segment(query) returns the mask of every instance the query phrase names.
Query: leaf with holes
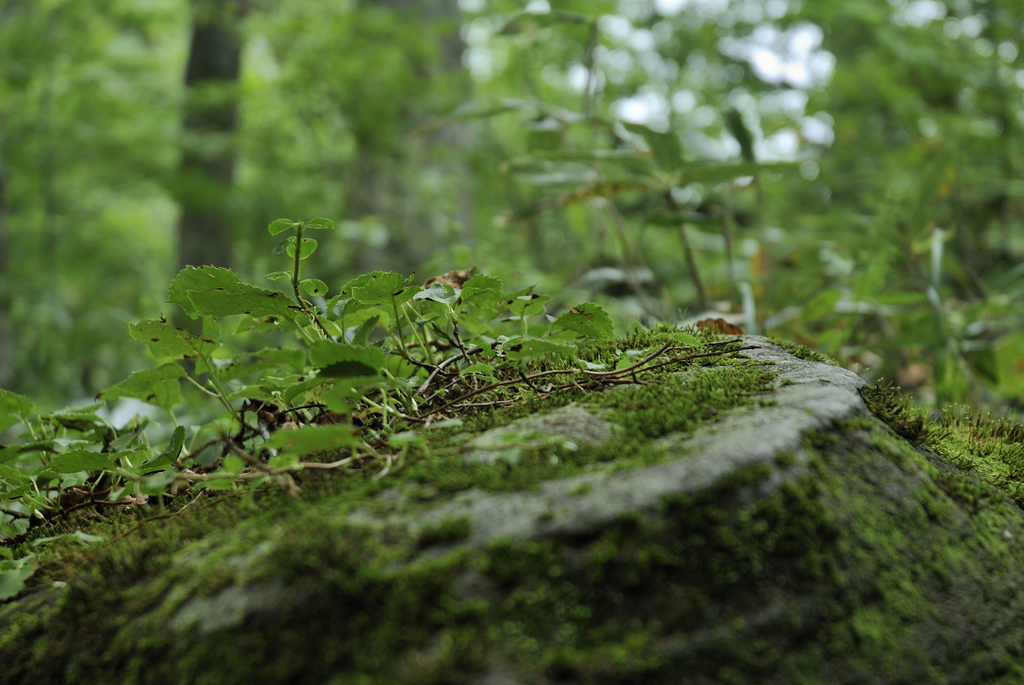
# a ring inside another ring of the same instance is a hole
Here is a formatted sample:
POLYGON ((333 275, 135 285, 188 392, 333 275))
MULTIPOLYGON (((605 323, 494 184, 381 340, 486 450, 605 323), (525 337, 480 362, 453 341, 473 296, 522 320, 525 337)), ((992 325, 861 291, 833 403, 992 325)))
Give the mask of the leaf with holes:
POLYGON ((135 398, 162 408, 168 411, 173 407, 182 402, 182 396, 178 379, 186 375, 184 369, 176 363, 168 363, 156 368, 133 373, 128 378, 98 394, 98 398, 110 400, 126 397, 135 398))
POLYGON ((317 279, 306 279, 300 282, 304 290, 310 295, 324 297, 328 291, 328 286, 324 281, 317 279))
POLYGON ((476 274, 464 283, 460 296, 461 302, 465 304, 471 304, 484 309, 494 307, 503 297, 503 284, 499 279, 482 274, 476 274))
POLYGON ((588 302, 580 304, 572 308, 569 312, 565 312, 556 319, 555 325, 587 337, 602 340, 610 339, 613 335, 614 330, 611 318, 600 305, 588 302))
POLYGON ((406 287, 405 279, 400 275, 394 272, 376 271, 358 278, 348 284, 352 296, 357 302, 368 305, 377 304, 391 304, 393 298, 400 298, 406 287))
POLYGON ((515 318, 524 318, 543 314, 545 310, 544 304, 552 298, 547 295, 523 295, 515 298, 509 301, 508 306, 515 318))
POLYGON ((520 359, 543 354, 573 354, 577 351, 575 347, 557 344, 543 340, 535 339, 514 339, 505 343, 503 348, 506 352, 509 359, 520 359))
MULTIPOLYGON (((315 239, 303 237, 301 243, 301 251, 300 249, 299 259, 306 259, 316 250, 318 243, 315 239)), ((287 255, 291 258, 295 258, 296 254, 295 241, 293 240, 286 248, 287 255)))
POLYGON ((204 291, 189 291, 189 296, 196 311, 215 317, 245 314, 261 319, 271 317, 291 320, 296 312, 290 300, 280 292, 263 289, 244 283, 240 283, 231 288, 216 288, 204 291))
POLYGON ((178 305, 192 318, 196 318, 203 313, 197 310, 189 295, 190 291, 201 292, 214 289, 219 289, 229 292, 238 292, 242 283, 237 275, 229 269, 210 266, 196 267, 188 266, 181 270, 173 280, 168 292, 167 302, 178 305))
POLYGON ((412 300, 427 300, 436 302, 450 306, 459 296, 460 292, 448 284, 434 283, 426 289, 414 294, 412 300))
POLYGON ((207 356, 220 347, 213 338, 194 336, 188 331, 173 326, 164 321, 152 320, 143 320, 136 324, 129 324, 129 332, 132 338, 146 344, 152 354, 157 358, 167 357, 180 358, 200 356, 207 356))

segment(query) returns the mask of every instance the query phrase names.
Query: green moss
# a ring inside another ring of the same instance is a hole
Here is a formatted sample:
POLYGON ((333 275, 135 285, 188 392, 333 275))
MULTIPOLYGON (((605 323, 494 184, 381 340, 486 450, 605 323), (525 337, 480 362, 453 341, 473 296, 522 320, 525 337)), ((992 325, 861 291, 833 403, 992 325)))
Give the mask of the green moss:
POLYGON ((824 363, 834 366, 838 364, 834 360, 827 356, 811 349, 805 345, 793 343, 793 342, 775 339, 773 338, 772 343, 780 347, 796 357, 803 360, 824 363))
POLYGON ((468 516, 445 518, 438 524, 420 529, 416 537, 417 545, 421 547, 458 542, 468 537, 472 531, 472 523, 468 516))
MULTIPOLYGON (((606 444, 593 449, 536 452, 517 464, 468 464, 460 457, 458 428, 434 431, 427 446, 412 445, 386 479, 375 480, 370 473, 301 474, 302 501, 275 492, 205 503, 201 500, 177 515, 149 523, 108 545, 82 550, 58 543, 45 552, 41 582, 68 580, 67 585, 0 608, 0 682, 233 683, 250 682, 434 684, 470 682, 498 658, 523 682, 678 683, 681 675, 733 683, 992 682, 1022 678, 1024 632, 1015 627, 1024 608, 1021 515, 979 467, 948 467, 932 453, 957 450, 985 468, 1002 462, 1008 474, 1017 453, 1000 448, 1021 437, 1013 425, 922 418, 917 450, 863 417, 846 420, 833 431, 810 434, 799 455, 807 475, 778 487, 780 472, 793 473, 797 455, 782 452, 772 463, 740 470, 699 495, 674 497, 656 511, 626 516, 593 532, 531 540, 494 540, 482 548, 471 547, 472 521, 456 516, 425 528, 408 527, 424 510, 463 491, 529 490, 552 478, 646 464, 666 457, 651 441, 715 420, 739 405, 769 402, 773 373, 720 359, 711 368, 584 396, 570 392, 533 400, 533 411, 575 400, 620 426, 606 444)), ((889 392, 866 393, 868 404, 890 425, 902 426, 914 409, 889 392)), ((471 417, 462 430, 471 433, 511 419, 520 408, 471 417)), ((111 537, 135 524, 126 513, 88 529, 111 537)))
POLYGON ((774 463, 781 468, 786 468, 796 463, 796 456, 790 452, 781 452, 774 456, 774 463))
POLYGON ((864 389, 860 394, 870 410, 899 435, 911 441, 919 441, 927 437, 927 431, 930 426, 922 409, 915 405, 909 397, 905 396, 896 388, 889 384, 879 382, 864 389))
POLYGON ((576 496, 583 495, 591 491, 594 487, 589 483, 581 483, 576 485, 569 489, 569 494, 576 496))
MULTIPOLYGON (((480 550, 465 548, 434 559, 416 556, 426 541, 451 542, 467 536, 467 519, 448 519, 426 534, 411 535, 401 528, 354 525, 331 510, 331 499, 282 520, 237 525, 231 534, 149 564, 150 577, 123 584, 124 574, 142 570, 113 565, 73 585, 60 611, 2 634, 40 642, 31 671, 84 682, 223 683, 251 682, 458 683, 483 670, 496 649, 525 683, 542 681, 675 683, 680 673, 702 674, 731 682, 841 683, 886 674, 893 682, 945 682, 918 627, 936 619, 934 608, 942 594, 979 574, 1004 573, 1013 562, 1003 530, 1024 533, 1009 508, 985 510, 965 545, 952 523, 958 515, 958 503, 914 473, 936 467, 901 442, 884 439, 877 449, 900 453, 905 468, 894 471, 885 487, 899 489, 898 497, 886 499, 862 475, 874 467, 856 435, 867 431, 851 427, 849 435, 810 450, 812 477, 790 483, 769 497, 751 502, 751 496, 772 473, 770 465, 738 471, 714 490, 667 500, 658 512, 628 516, 590 536, 524 541, 497 540, 480 550), (181 626, 181 615, 201 617, 224 607, 223 599, 242 580, 247 588, 274 588, 279 606, 237 625, 203 635, 201 621, 181 626), (128 625, 119 616, 138 616, 128 625)), ((986 674, 1017 673, 1014 638, 992 629, 989 661, 976 665, 986 674)), ((938 624, 932 638, 955 659, 963 636, 938 624)), ((28 644, 0 643, 0 658, 23 653, 28 644)))
MULTIPOLYGON (((897 434, 936 454, 958 469, 975 473, 979 479, 1024 505, 1024 425, 1006 418, 997 419, 960 408, 952 408, 945 411, 936 419, 931 418, 926 411, 891 385, 879 383, 861 392, 870 410, 897 434)), ((964 486, 951 481, 947 474, 940 473, 936 477, 941 486, 970 506, 978 506, 990 498, 993 492, 979 490, 980 484, 964 486)))

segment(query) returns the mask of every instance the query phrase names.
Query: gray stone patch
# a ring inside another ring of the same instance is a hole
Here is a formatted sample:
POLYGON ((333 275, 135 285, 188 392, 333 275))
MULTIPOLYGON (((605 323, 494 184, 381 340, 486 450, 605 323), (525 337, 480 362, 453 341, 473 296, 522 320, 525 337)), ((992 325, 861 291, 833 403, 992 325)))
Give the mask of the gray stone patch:
POLYGON ((185 603, 170 620, 169 627, 177 633, 195 627, 201 635, 208 635, 218 631, 236 627, 249 617, 258 614, 274 614, 287 609, 301 602, 305 598, 294 591, 285 588, 280 582, 271 584, 231 585, 209 596, 201 596, 195 597, 185 603))
POLYGON ((566 448, 572 450, 580 446, 595 447, 607 441, 612 435, 613 426, 597 414, 574 403, 551 411, 522 418, 507 425, 487 431, 467 442, 463 447, 463 460, 476 463, 492 463, 500 459, 516 464, 525 453, 549 447, 566 448))
POLYGON ((628 513, 656 508, 665 498, 706 490, 742 468, 773 462, 777 455, 785 453, 793 456, 791 467, 774 469, 772 474, 761 486, 761 496, 767 496, 787 481, 805 474, 802 444, 805 432, 828 428, 837 421, 868 411, 857 392, 866 384, 853 372, 823 363, 801 360, 761 336, 744 336, 745 354, 776 372, 775 406, 741 407, 718 422, 704 426, 691 435, 668 435, 655 444, 679 456, 661 463, 625 471, 600 472, 545 482, 538 491, 494 494, 476 492, 461 501, 452 501, 419 515, 416 525, 429 526, 449 517, 468 516, 474 524, 471 535, 463 544, 479 547, 496 538, 524 539, 575 534, 597 529, 628 513))

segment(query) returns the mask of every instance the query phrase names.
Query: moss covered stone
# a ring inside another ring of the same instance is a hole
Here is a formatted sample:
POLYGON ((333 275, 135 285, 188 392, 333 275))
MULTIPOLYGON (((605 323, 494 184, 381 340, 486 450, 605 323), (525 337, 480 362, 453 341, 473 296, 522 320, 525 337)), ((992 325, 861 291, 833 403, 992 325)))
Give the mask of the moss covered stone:
MULTIPOLYGON (((1016 452, 999 440, 1018 435, 1010 428, 986 433, 987 451, 967 453, 960 423, 917 427, 911 409, 836 366, 795 357, 765 338, 747 336, 745 358, 630 387, 533 407, 530 417, 496 415, 466 433, 435 430, 424 453, 392 477, 376 480, 340 474, 309 474, 299 501, 280 493, 208 501, 85 551, 59 546, 41 558, 43 569, 30 593, 0 606, 0 683, 462 683, 470 685, 656 683, 1015 683, 1024 680, 1024 517, 1016 503, 1011 469, 1016 452), (995 483, 977 466, 992 453, 1006 465, 995 483)), ((112 538, 130 524, 104 521, 89 529, 112 538)))

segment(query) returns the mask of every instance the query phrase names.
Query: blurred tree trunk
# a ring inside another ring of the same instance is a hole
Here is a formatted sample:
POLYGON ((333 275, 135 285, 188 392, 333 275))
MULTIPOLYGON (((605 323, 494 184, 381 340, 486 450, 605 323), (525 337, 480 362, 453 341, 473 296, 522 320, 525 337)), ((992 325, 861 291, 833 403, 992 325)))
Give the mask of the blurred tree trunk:
POLYGON ((235 157, 234 135, 237 122, 238 79, 240 68, 240 40, 238 25, 247 5, 244 0, 196 0, 194 4, 193 31, 185 78, 187 97, 183 131, 183 150, 179 182, 181 213, 179 228, 179 265, 204 265, 231 266, 234 238, 227 200, 232 185, 235 157))
POLYGON ((6 228, 5 180, 2 153, 2 145, 0 145, 0 388, 9 387, 13 380, 13 368, 12 357, 13 349, 12 336, 13 332, 10 319, 11 300, 9 278, 10 252, 10 243, 6 228))
MULTIPOLYGON (((398 145, 370 133, 363 134, 357 129, 356 138, 359 151, 353 166, 347 207, 354 216, 376 215, 395 226, 428 226, 432 224, 428 209, 395 200, 410 195, 409 178, 394 171, 409 161, 405 137, 443 112, 437 109, 437 90, 455 94, 451 106, 471 98, 471 84, 462 64, 464 45, 459 32, 461 17, 458 0, 356 0, 357 11, 387 12, 396 18, 395 35, 400 36, 406 25, 418 26, 420 36, 435 42, 437 50, 425 57, 422 45, 404 44, 409 68, 418 74, 424 84, 421 89, 403 94, 400 127, 404 132, 398 145)), ((425 135, 422 140, 433 152, 416 168, 421 172, 432 166, 443 175, 454 174, 465 180, 458 184, 456 217, 462 228, 456 242, 465 245, 473 243, 473 185, 464 158, 471 145, 472 128, 468 126, 446 126, 425 135)), ((434 241, 417 238, 389 242, 386 255, 365 253, 356 267, 360 271, 376 268, 382 262, 399 271, 413 271, 436 251, 434 241)), ((370 99, 378 97, 370 90, 363 96, 370 99)))

